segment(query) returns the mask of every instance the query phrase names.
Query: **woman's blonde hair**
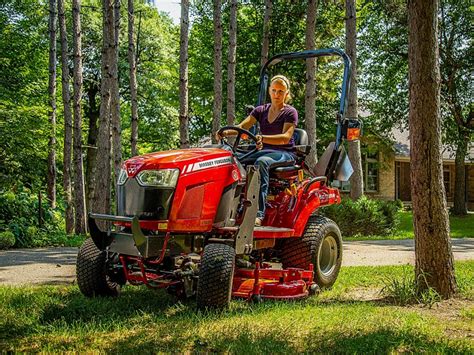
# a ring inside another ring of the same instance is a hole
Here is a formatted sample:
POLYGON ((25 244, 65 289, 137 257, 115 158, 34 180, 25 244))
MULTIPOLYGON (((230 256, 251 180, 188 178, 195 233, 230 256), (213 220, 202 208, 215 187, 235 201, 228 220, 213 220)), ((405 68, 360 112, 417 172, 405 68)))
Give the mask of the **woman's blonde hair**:
POLYGON ((276 75, 271 79, 270 83, 270 87, 275 82, 284 85, 287 90, 287 95, 285 99, 285 103, 288 103, 291 99, 290 86, 290 82, 287 77, 286 77, 282 75, 276 75))

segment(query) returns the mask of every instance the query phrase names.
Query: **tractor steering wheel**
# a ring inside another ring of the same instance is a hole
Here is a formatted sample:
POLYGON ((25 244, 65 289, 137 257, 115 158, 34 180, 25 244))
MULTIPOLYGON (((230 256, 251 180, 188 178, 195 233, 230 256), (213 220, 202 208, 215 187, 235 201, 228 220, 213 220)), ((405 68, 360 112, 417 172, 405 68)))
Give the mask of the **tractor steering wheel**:
POLYGON ((241 160, 245 159, 245 158, 258 150, 257 145, 258 140, 256 136, 249 131, 239 127, 235 126, 225 126, 220 129, 217 133, 222 136, 222 132, 229 130, 236 131, 237 135, 233 145, 231 145, 223 136, 221 139, 221 143, 231 148, 234 154, 239 153, 246 153, 238 157, 240 161, 241 160), (241 139, 246 139, 249 138, 254 141, 256 145, 255 148, 249 151, 242 149, 238 147, 240 143, 241 139))

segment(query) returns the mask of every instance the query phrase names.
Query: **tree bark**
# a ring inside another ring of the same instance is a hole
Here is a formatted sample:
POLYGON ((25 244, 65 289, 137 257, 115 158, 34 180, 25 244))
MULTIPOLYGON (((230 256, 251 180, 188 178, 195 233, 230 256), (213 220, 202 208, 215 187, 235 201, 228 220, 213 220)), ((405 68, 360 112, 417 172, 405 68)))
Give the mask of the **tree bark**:
POLYGON ((56 5, 56 0, 50 0, 49 3, 49 83, 48 87, 49 99, 49 123, 48 162, 47 185, 47 195, 51 208, 56 208, 56 178, 57 174, 56 163, 56 26, 57 22, 56 5))
POLYGON ((272 15, 273 1, 271 0, 265 0, 265 9, 264 14, 263 33, 262 46, 261 55, 261 67, 265 64, 268 59, 269 53, 269 40, 271 20, 272 15))
MULTIPOLYGON (((313 169, 317 162, 316 131, 316 108, 315 104, 316 96, 316 84, 315 80, 316 70, 316 58, 306 59, 306 73, 305 96, 305 117, 304 126, 308 136, 309 143, 311 146, 311 153, 306 157, 305 162, 309 169, 313 169)), ((305 41, 307 50, 315 50, 315 32, 317 12, 318 4, 318 0, 308 0, 306 23, 306 34, 305 41)))
POLYGON ((81 0, 73 0, 73 32, 74 54, 74 70, 73 74, 74 82, 73 109, 74 114, 73 141, 74 179, 74 197, 75 219, 75 234, 84 234, 86 231, 86 214, 84 194, 84 181, 82 155, 82 122, 81 103, 83 79, 82 73, 81 24, 80 16, 81 10, 81 0))
POLYGON ((180 148, 189 148, 189 115, 188 108, 189 110, 188 93, 188 50, 189 28, 189 0, 181 0, 181 16, 180 39, 180 53, 179 57, 180 63, 179 73, 180 77, 180 84, 179 88, 180 94, 179 98, 180 104, 179 112, 180 148))
POLYGON ((467 153, 468 146, 470 138, 470 133, 463 128, 458 126, 459 142, 456 149, 455 164, 455 178, 454 199, 453 214, 459 216, 467 215, 466 185, 466 169, 465 160, 467 153))
POLYGON ((216 143, 215 134, 220 129, 220 123, 222 107, 222 27, 221 10, 222 4, 221 0, 213 0, 213 12, 214 34, 214 96, 213 111, 212 132, 211 136, 214 143, 216 143))
POLYGON ((444 298, 451 298, 456 291, 456 283, 454 273, 453 258, 449 236, 449 223, 445 195, 442 178, 441 135, 440 122, 440 76, 438 60, 439 56, 437 37, 437 19, 438 1, 416 0, 409 0, 408 5, 409 29, 409 112, 411 175, 411 191, 413 206, 416 263, 415 270, 417 285, 420 291, 432 287, 444 298))
MULTIPOLYGON (((356 7, 355 0, 346 0, 346 52, 351 60, 351 82, 349 90, 347 117, 358 118, 357 82, 357 40, 356 17, 356 7)), ((350 197, 354 200, 356 200, 362 196, 364 191, 363 180, 361 156, 360 141, 348 141, 348 154, 354 171, 350 179, 351 190, 350 191, 350 197)))
POLYGON ((92 199, 91 210, 95 212, 110 214, 111 174, 111 90, 113 78, 113 64, 115 35, 114 26, 114 12, 112 0, 102 0, 103 18, 103 36, 102 57, 101 80, 101 97, 99 127, 97 145, 97 155, 94 193, 92 199))
POLYGON ((128 0, 128 57, 129 65, 130 83, 131 105, 131 155, 134 156, 138 155, 137 143, 138 139, 138 109, 137 88, 136 65, 135 51, 134 30, 134 5, 133 0, 128 0))
POLYGON ((88 127, 86 164, 85 170, 86 192, 86 206, 87 210, 91 210, 92 197, 94 196, 95 186, 95 179, 96 169, 98 126, 98 122, 100 115, 100 111, 98 107, 96 98, 99 92, 98 81, 94 81, 85 89, 89 104, 87 116, 89 122, 88 127))
POLYGON ((120 1, 115 0, 113 5, 114 7, 114 33, 113 50, 110 52, 112 56, 110 60, 112 77, 111 80, 111 118, 112 140, 112 145, 115 183, 116 183, 121 169, 122 159, 121 129, 120 108, 119 77, 118 67, 119 55, 119 45, 120 23, 120 1))
POLYGON ((71 235, 74 231, 74 213, 72 197, 71 174, 72 133, 72 120, 71 103, 69 83, 68 49, 66 23, 64 5, 64 0, 58 0, 58 12, 61 48, 61 64, 62 86, 62 95, 64 111, 64 136, 63 159, 63 187, 66 206, 65 215, 66 233, 71 235))
POLYGON ((237 12, 238 0, 231 0, 230 3, 229 35, 228 65, 227 76, 228 74, 227 87, 227 125, 234 125, 235 119, 235 86, 236 80, 235 76, 236 68, 236 60, 237 38, 237 12))

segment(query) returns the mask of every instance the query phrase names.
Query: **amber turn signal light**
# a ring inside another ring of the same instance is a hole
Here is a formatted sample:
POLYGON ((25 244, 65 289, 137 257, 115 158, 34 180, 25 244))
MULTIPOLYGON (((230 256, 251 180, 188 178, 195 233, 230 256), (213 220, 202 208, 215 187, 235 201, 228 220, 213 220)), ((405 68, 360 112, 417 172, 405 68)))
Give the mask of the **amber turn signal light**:
POLYGON ((360 137, 360 128, 348 128, 347 133, 347 140, 350 141, 354 141, 359 139, 360 137))

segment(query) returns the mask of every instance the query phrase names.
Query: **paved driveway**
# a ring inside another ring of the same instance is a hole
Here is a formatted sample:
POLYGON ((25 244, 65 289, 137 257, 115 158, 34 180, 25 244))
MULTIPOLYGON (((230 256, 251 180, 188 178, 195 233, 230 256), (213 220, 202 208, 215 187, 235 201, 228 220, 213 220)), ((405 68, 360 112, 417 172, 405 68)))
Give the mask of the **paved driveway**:
MULTIPOLYGON (((61 284, 75 282, 75 264, 78 248, 42 248, 40 249, 18 249, 0 252, 0 284, 61 284)), ((356 241, 344 242, 343 266, 377 265, 391 265, 414 264, 414 240, 400 240, 398 241, 356 241)), ((474 238, 466 238, 464 239, 452 239, 453 250, 455 260, 463 260, 474 259, 474 238)))

